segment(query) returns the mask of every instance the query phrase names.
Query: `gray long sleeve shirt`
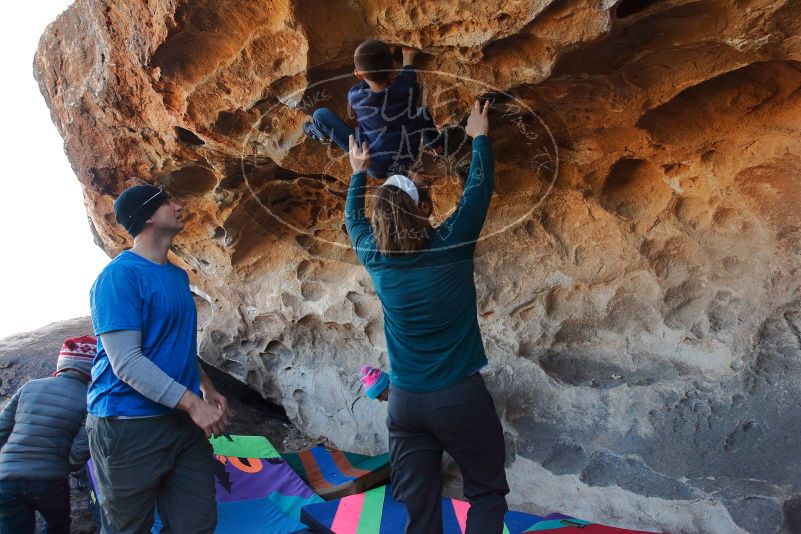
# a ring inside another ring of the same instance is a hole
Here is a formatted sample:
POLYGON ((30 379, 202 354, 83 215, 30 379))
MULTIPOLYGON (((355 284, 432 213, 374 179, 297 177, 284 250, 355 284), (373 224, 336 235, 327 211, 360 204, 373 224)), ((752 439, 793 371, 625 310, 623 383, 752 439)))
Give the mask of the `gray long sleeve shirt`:
MULTIPOLYGON (((114 374, 146 398, 170 408, 175 408, 187 388, 173 379, 143 354, 141 346, 142 332, 134 330, 121 330, 105 333, 100 336, 114 374)), ((199 368, 202 377, 204 372, 199 368)))

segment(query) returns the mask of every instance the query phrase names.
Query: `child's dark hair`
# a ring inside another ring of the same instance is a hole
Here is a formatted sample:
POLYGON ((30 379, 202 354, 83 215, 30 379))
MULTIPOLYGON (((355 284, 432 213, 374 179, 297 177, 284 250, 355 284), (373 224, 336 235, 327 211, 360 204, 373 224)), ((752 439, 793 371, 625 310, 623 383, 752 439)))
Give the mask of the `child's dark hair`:
POLYGON ((367 40, 358 46, 354 53, 354 62, 356 70, 367 80, 380 83, 387 81, 390 77, 393 64, 392 55, 388 46, 384 42, 376 40, 367 40))

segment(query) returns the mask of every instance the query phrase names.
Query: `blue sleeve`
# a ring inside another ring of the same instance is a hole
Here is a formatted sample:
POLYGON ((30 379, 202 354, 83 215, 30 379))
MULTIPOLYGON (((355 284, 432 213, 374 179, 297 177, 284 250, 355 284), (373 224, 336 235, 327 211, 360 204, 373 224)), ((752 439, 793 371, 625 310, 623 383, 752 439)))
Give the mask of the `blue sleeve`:
POLYGON ((348 104, 352 107, 360 103, 364 96, 365 89, 370 90, 365 81, 361 81, 360 83, 355 85, 350 88, 347 95, 348 99, 348 104))
POLYGON ((494 163, 489 136, 482 135, 474 138, 472 142, 472 159, 463 194, 453 214, 438 227, 437 231, 443 239, 445 245, 455 245, 475 243, 479 236, 486 218, 494 187, 494 163))
POLYGON ((403 66, 399 73, 398 78, 405 80, 407 80, 407 83, 417 83, 416 71, 412 65, 403 66))
POLYGON ((365 215, 366 176, 365 172, 357 172, 352 175, 345 205, 345 224, 348 235, 357 257, 362 264, 366 264, 376 247, 370 224, 365 215))
POLYGON ((399 99, 408 100, 411 92, 411 103, 416 107, 419 99, 420 88, 416 76, 416 72, 412 66, 408 65, 403 67, 393 81, 389 90, 393 95, 393 99, 399 99))
POLYGON ((118 264, 112 264, 104 270, 95 282, 90 292, 90 306, 93 325, 96 335, 118 330, 143 330, 143 301, 139 289, 139 284, 133 271, 118 264))

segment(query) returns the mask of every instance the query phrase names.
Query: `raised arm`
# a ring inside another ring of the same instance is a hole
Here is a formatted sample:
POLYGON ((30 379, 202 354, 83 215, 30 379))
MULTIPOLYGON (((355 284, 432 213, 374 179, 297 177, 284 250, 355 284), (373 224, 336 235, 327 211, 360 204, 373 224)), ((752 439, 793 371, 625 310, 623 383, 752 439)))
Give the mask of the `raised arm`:
POLYGON ((438 231, 447 246, 474 245, 479 236, 486 218, 494 187, 494 163, 491 146, 491 141, 487 134, 489 129, 488 118, 490 102, 486 101, 482 109, 478 101, 476 101, 468 121, 466 129, 467 134, 472 137, 472 156, 470 168, 462 196, 453 214, 439 226, 438 231))
POLYGON ((376 250, 375 242, 370 224, 365 213, 366 179, 366 170, 369 163, 369 154, 368 145, 365 141, 360 149, 352 134, 349 138, 350 151, 349 156, 354 173, 351 178, 345 205, 345 224, 348 235, 358 259, 364 264, 376 250))
MULTIPOLYGON (((413 65, 414 58, 418 51, 415 49, 407 47, 403 47, 403 66, 389 88, 386 96, 387 100, 391 97, 394 101, 408 101, 413 109, 406 109, 403 113, 413 115, 419 102, 420 94, 420 87, 417 78, 415 69, 413 65)), ((399 117, 388 117, 393 120, 399 117)))
POLYGON ((403 65, 404 67, 409 66, 413 66, 414 59, 418 52, 415 48, 403 46, 402 49, 403 65))

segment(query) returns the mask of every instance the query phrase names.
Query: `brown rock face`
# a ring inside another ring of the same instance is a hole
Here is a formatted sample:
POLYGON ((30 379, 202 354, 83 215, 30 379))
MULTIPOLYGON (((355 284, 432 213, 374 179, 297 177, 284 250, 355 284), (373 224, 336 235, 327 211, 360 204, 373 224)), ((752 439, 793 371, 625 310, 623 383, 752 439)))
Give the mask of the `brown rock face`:
MULTIPOLYGON (((112 201, 121 190, 139 180, 166 185, 184 203, 189 220, 174 249, 174 260, 191 273, 202 321, 202 358, 283 404, 294 421, 312 435, 324 435, 343 448, 372 452, 387 446, 382 407, 361 397, 356 373, 361 364, 387 365, 381 310, 366 272, 356 263, 340 224, 349 168, 342 153, 305 139, 300 128, 315 107, 327 106, 344 115, 354 47, 370 36, 423 49, 417 63, 426 104, 440 126, 460 122, 475 95, 494 93, 493 129, 497 190, 475 262, 480 319, 491 364, 486 373, 506 430, 512 507, 538 512, 557 509, 596 520, 672 532, 778 532, 799 529, 801 418, 801 209, 801 3, 791 0, 538 0, 433 2, 370 0, 351 2, 204 0, 79 0, 45 31, 35 61, 35 73, 84 192, 92 229, 100 246, 113 255, 130 244, 113 220, 112 201)), ((464 146, 447 166, 426 162, 437 178, 435 219, 446 216, 462 190, 452 166, 469 150, 464 146)))

